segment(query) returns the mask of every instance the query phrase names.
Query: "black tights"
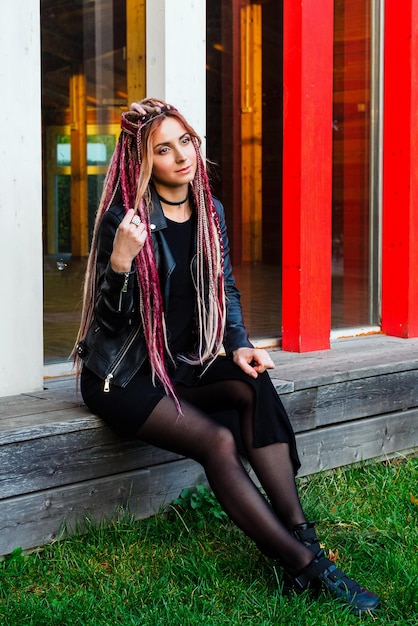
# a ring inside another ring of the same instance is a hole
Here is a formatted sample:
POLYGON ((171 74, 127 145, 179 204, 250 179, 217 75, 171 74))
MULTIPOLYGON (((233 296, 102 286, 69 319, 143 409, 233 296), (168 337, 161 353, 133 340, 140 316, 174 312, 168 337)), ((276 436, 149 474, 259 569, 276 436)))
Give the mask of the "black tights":
POLYGON ((172 451, 195 460, 203 466, 209 483, 219 502, 230 518, 245 534, 255 541, 261 551, 269 557, 278 558, 290 570, 300 570, 312 560, 312 552, 290 534, 289 529, 295 525, 306 521, 298 496, 288 444, 276 443, 259 448, 253 446, 254 391, 243 381, 227 380, 196 388, 181 387, 176 390, 182 400, 183 415, 179 416, 171 398, 167 397, 160 401, 137 434, 142 440, 158 447, 172 451), (209 412, 224 409, 236 409, 240 417, 241 435, 247 457, 270 501, 271 507, 253 483, 241 461, 233 435, 229 429, 217 423, 203 411, 202 406, 209 412))

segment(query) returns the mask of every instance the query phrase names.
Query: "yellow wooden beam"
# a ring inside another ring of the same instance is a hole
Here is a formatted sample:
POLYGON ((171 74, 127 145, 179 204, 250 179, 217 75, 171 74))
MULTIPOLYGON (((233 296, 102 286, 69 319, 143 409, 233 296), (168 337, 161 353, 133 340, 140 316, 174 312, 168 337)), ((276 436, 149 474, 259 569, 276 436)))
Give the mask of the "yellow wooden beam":
POLYGON ((127 30, 126 37, 127 44, 126 53, 127 88, 128 98, 128 105, 132 102, 146 97, 146 65, 145 61, 146 51, 146 0, 126 0, 126 25, 127 30))
POLYGON ((56 153, 56 135, 48 125, 46 128, 46 144, 44 169, 46 178, 46 212, 44 222, 44 230, 46 234, 46 238, 45 242, 46 248, 46 252, 49 256, 58 252, 57 246, 56 229, 56 196, 55 192, 56 160, 57 160, 56 153))
POLYGON ((87 135, 86 112, 86 79, 84 74, 80 72, 71 76, 70 81, 71 140, 71 252, 73 256, 78 257, 86 256, 88 252, 88 190, 87 167, 87 135))
POLYGON ((242 260, 247 261, 257 261, 262 259, 262 12, 262 5, 253 4, 242 7, 241 12, 241 132, 242 146, 241 151, 242 165, 241 169, 242 179, 242 260))

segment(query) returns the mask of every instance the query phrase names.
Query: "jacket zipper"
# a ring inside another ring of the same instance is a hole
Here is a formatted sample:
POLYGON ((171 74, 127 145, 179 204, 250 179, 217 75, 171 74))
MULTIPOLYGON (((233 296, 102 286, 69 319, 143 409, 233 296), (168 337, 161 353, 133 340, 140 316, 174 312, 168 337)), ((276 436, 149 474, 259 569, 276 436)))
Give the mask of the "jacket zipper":
POLYGON ((125 271, 124 276, 124 282, 122 288, 120 292, 119 303, 118 312, 121 312, 122 308, 122 303, 123 293, 127 293, 128 289, 128 285, 130 273, 125 271))
POLYGON ((111 373, 109 374, 108 374, 104 382, 104 387, 103 391, 106 393, 110 392, 110 380, 113 378, 113 374, 111 373))
POLYGON ((106 394, 110 392, 110 380, 114 378, 114 373, 119 366, 121 362, 126 355, 137 336, 138 336, 140 328, 138 328, 123 351, 121 355, 111 370, 106 377, 104 381, 104 386, 103 390, 106 394))

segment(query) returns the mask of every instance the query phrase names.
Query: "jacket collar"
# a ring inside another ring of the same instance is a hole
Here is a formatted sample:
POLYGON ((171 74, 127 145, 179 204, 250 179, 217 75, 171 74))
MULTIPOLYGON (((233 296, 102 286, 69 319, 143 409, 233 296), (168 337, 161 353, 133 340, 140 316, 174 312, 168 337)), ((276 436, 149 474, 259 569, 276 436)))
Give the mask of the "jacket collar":
POLYGON ((163 211, 158 195, 154 187, 150 185, 151 190, 152 210, 150 214, 150 228, 151 232, 156 232, 163 229, 167 228, 167 222, 165 217, 163 211))

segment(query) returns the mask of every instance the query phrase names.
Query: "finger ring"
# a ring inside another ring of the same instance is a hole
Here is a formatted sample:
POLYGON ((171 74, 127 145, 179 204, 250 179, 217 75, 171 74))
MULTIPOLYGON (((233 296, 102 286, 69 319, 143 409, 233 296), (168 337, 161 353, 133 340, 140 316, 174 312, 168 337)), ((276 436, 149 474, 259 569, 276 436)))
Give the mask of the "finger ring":
POLYGON ((141 221, 140 217, 137 215, 136 215, 132 218, 131 223, 138 227, 140 225, 141 221))

